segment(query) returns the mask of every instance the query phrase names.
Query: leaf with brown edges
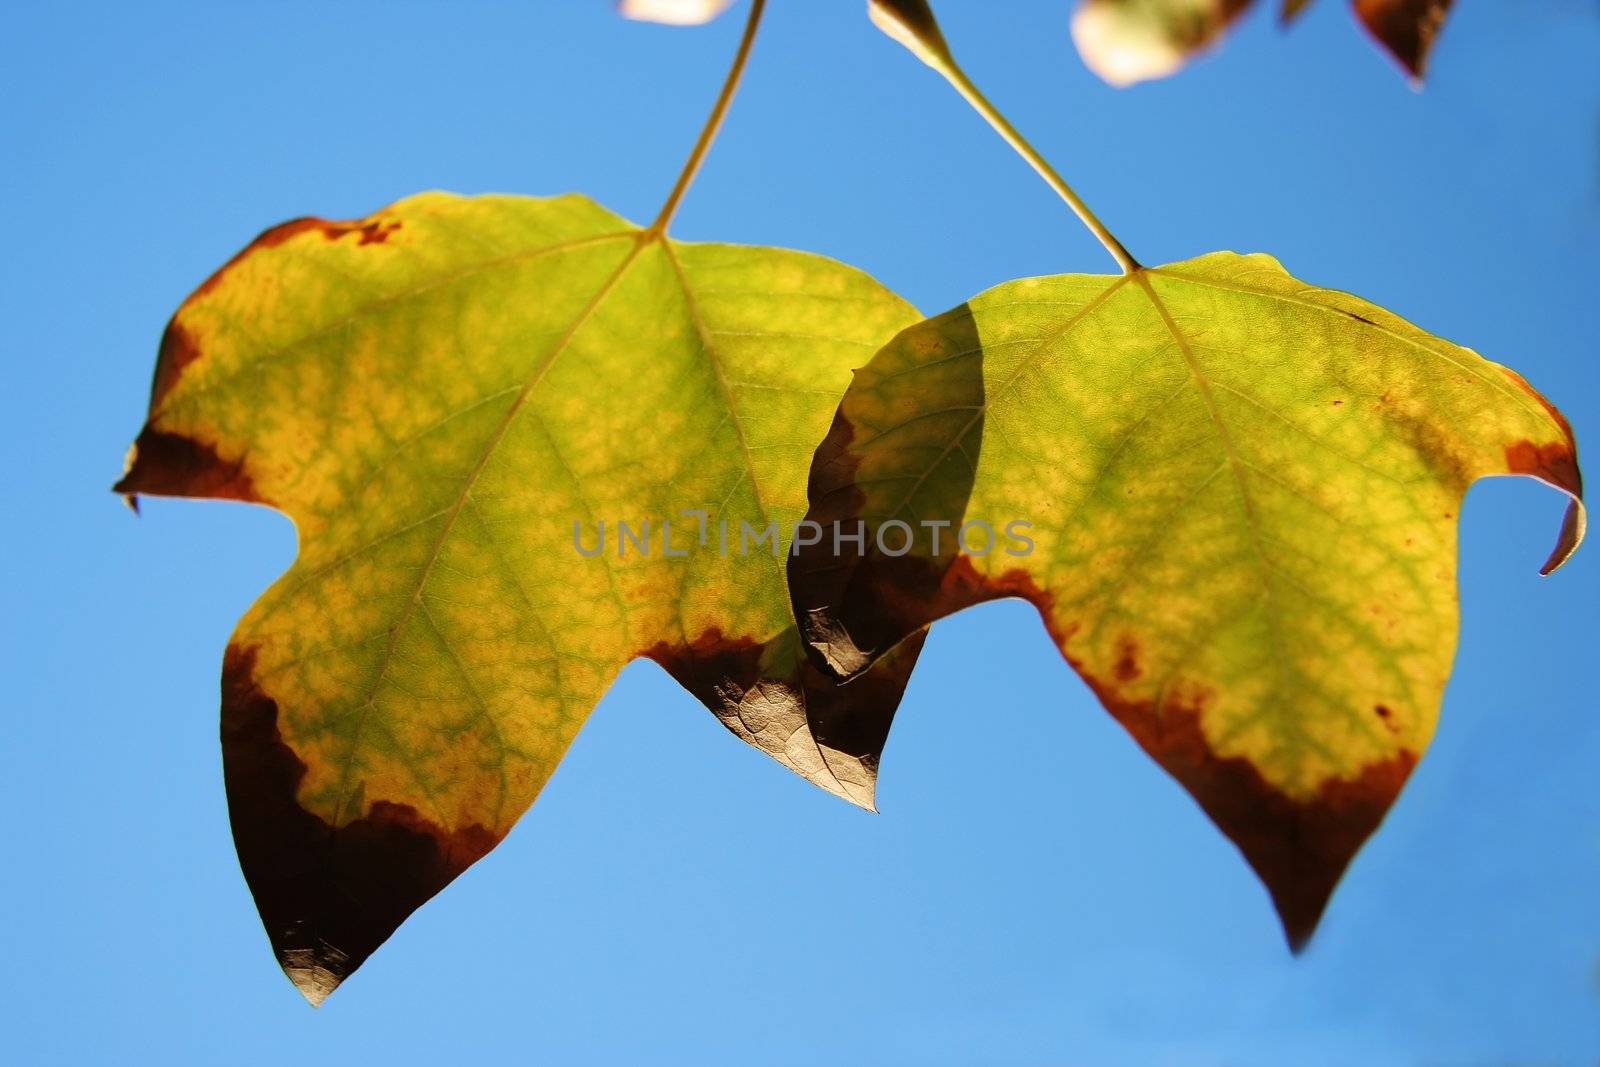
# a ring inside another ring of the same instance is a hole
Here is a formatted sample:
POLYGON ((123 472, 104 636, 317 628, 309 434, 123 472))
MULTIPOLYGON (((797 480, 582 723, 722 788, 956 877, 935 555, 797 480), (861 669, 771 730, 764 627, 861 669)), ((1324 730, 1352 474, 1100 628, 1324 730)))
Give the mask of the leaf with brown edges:
POLYGON ((1139 744, 1187 788, 1264 879, 1294 946, 1308 939, 1344 869, 1384 816, 1432 736, 1457 637, 1456 525, 1464 492, 1479 477, 1521 473, 1571 496, 1549 572, 1569 557, 1583 535, 1581 483, 1572 433, 1562 415, 1516 374, 1352 295, 1302 284, 1268 256, 1220 253, 1120 276, 1065 275, 1008 282, 901 333, 858 372, 811 467, 809 517, 831 534, 789 562, 796 616, 817 663, 843 679, 857 675, 934 620, 980 601, 1019 596, 1033 603, 1063 655, 1139 744))
POLYGON ((805 504, 805 468, 855 367, 916 316, 911 307, 861 272, 818 256, 773 248, 683 243, 635 226, 585 198, 466 197, 417 195, 353 223, 304 218, 267 231, 184 301, 162 339, 150 407, 119 492, 252 500, 288 513, 299 532, 298 558, 238 624, 222 665, 222 738, 229 805, 241 864, 283 968, 313 1003, 327 995, 414 910, 498 842, 534 798, 621 667, 641 655, 660 663, 740 737, 837 795, 870 807, 877 755, 916 651, 844 690, 806 661, 789 610, 782 555, 805 504), (720 549, 721 523, 736 537, 751 528, 748 552, 720 549))

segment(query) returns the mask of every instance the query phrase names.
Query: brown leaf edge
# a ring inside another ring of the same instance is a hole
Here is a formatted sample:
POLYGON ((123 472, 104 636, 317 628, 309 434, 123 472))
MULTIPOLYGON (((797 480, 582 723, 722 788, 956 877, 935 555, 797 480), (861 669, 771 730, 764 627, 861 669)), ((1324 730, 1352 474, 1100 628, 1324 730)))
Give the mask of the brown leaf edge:
MULTIPOLYGON (((281 735, 277 704, 255 681, 256 648, 230 642, 224 656, 221 686, 221 728, 225 784, 239 861, 277 958, 294 985, 315 1007, 369 957, 409 915, 495 846, 503 835, 481 825, 443 828, 406 805, 377 801, 363 817, 336 828, 304 808, 295 797, 307 767, 281 735)), ((660 643, 635 656, 653 659, 713 712, 731 732, 847 800, 873 811, 878 759, 923 641, 913 636, 883 669, 847 687, 803 660, 796 679, 770 678, 761 661, 767 645, 714 631, 681 645, 660 643)), ((186 370, 204 355, 181 323, 182 312, 249 255, 308 232, 365 245, 384 241, 402 222, 381 213, 348 223, 305 216, 266 230, 188 296, 163 333, 151 389, 150 416, 129 453, 124 476, 112 487, 137 511, 139 495, 228 499, 272 506, 251 477, 249 456, 227 459, 205 441, 159 429, 155 424, 162 402, 186 370)))
MULTIPOLYGON (((1123 693, 1140 674, 1138 638, 1129 634, 1111 677, 1098 677, 1070 655, 1062 655, 1134 740, 1189 791, 1206 815, 1237 846, 1270 893, 1292 952, 1307 945, 1342 875, 1397 798, 1420 754, 1409 750, 1367 766, 1350 778, 1328 781, 1309 801, 1291 797, 1266 781, 1248 760, 1212 753, 1199 724, 1204 709, 1215 694, 1197 687, 1175 687, 1162 708, 1123 693)), ((1058 648, 1064 648, 1077 626, 1055 624, 1053 597, 1020 568, 984 576, 964 554, 885 556, 870 544, 867 552, 844 563, 813 548, 790 557, 790 596, 810 653, 819 668, 845 680, 858 675, 906 636, 968 606, 1014 596, 1033 604, 1058 648)), ((1542 404, 1563 431, 1565 440, 1538 446, 1523 440, 1506 447, 1506 473, 1530 476, 1570 496, 1558 541, 1540 573, 1549 574, 1569 558, 1584 535, 1585 517, 1575 441, 1566 418, 1516 372, 1502 368, 1514 384, 1542 404)), ((830 531, 837 522, 850 531, 863 516, 866 500, 854 483, 859 461, 850 449, 857 432, 841 406, 812 464, 807 518, 830 531)), ((961 525, 981 449, 982 419, 978 419, 973 443, 963 438, 965 483, 932 518, 961 525)), ((943 381, 954 408, 981 410, 985 404, 980 361, 965 361, 964 379, 943 381)), ((949 346, 961 352, 977 345, 977 329, 964 305, 946 314, 945 331, 959 338, 949 346)), ((1393 711, 1380 705, 1372 713, 1386 720, 1393 711)))

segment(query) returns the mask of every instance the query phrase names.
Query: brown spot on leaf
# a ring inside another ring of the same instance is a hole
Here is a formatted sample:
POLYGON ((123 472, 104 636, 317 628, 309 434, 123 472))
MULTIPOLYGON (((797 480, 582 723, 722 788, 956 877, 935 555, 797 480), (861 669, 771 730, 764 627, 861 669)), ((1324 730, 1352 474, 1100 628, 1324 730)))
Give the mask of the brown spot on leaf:
POLYGON ((1389 706, 1380 703, 1374 706, 1374 712, 1391 734, 1399 734, 1399 725, 1395 718, 1395 713, 1389 706))
POLYGON ((1114 669, 1114 674, 1118 681, 1126 683, 1136 680, 1141 674, 1137 661, 1138 646, 1132 635, 1125 635, 1118 641, 1117 659, 1114 669))
POLYGON ((403 223, 397 219, 375 218, 351 223, 325 223, 321 228, 324 236, 330 240, 337 240, 350 234, 358 234, 358 246, 385 242, 391 234, 402 228, 403 223))
POLYGON ((267 503, 257 490, 242 460, 226 461, 211 446, 182 435, 156 430, 147 426, 136 440, 127 472, 112 490, 130 498, 140 494, 229 499, 260 503, 267 503))
POLYGON ((1362 844, 1378 826, 1416 762, 1415 754, 1403 750, 1393 758, 1368 765, 1351 778, 1328 780, 1310 800, 1294 799, 1266 781, 1249 759, 1216 756, 1205 737, 1200 720, 1210 693, 1175 685, 1165 705, 1158 709, 1149 700, 1125 700, 1117 690, 1078 668, 1102 703, 1145 750, 1194 796, 1204 811, 1238 847, 1270 891, 1291 947, 1298 952, 1311 936, 1338 881, 1362 844))
POLYGON ((221 733, 229 811, 241 866, 280 964, 310 1003, 318 1004, 371 954, 416 909, 497 844, 501 836, 477 824, 446 830, 405 804, 376 801, 364 816, 337 828, 300 806, 295 794, 307 768, 280 734, 277 703, 260 688, 255 679, 256 649, 228 645, 223 664, 221 733))

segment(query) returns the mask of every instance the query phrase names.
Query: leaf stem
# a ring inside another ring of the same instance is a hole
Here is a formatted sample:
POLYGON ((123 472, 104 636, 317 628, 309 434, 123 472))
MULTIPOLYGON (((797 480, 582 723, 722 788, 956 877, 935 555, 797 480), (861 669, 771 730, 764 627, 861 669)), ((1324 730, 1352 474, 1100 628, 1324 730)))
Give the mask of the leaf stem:
POLYGON ((874 23, 944 77, 957 91, 1044 180, 1066 203, 1119 264, 1125 274, 1132 274, 1142 269, 1138 262, 1051 165, 980 91, 955 60, 925 0, 869 0, 869 13, 874 23))
POLYGON ((1140 264, 1051 165, 990 102, 952 59, 942 68, 936 67, 968 102, 1044 180, 1071 209, 1118 263, 1124 274, 1131 274, 1141 269, 1140 264))
POLYGON ((725 80, 698 138, 674 185, 656 218, 645 231, 647 239, 663 234, 675 213, 683 196, 692 182, 717 134, 742 77, 765 6, 765 0, 751 0, 751 6, 740 42, 725 80))

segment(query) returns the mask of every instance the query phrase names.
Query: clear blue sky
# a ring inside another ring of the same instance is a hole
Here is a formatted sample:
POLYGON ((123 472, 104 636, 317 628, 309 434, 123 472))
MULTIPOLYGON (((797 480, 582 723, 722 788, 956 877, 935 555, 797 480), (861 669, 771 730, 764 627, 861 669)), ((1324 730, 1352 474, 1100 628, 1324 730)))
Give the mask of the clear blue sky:
MULTIPOLYGON (((107 490, 138 427, 162 322, 194 284, 265 225, 302 213, 353 217, 415 190, 585 192, 636 220, 654 212, 701 118, 738 32, 738 15, 694 31, 622 23, 602 0, 51 3, 22 1, 0 29, 0 338, 12 415, 3 436, 4 702, 0 1016, 9 1063, 294 1061, 765 1064, 1592 1064, 1600 1054, 1600 724, 1593 685, 1600 544, 1547 581, 1534 573, 1556 533, 1563 499, 1529 482, 1498 480, 1473 489, 1462 519, 1463 636, 1437 739, 1384 828, 1358 859, 1304 958, 1289 958, 1267 899, 1233 849, 1102 711, 1051 648, 1031 607, 993 603, 936 626, 895 728, 875 818, 829 798, 738 743, 651 663, 626 669, 536 806, 500 848, 419 913, 318 1013, 308 1008, 275 966, 232 854, 216 742, 220 653, 234 622, 294 552, 289 522, 247 505, 155 500, 137 520, 107 490)), ((1457 5, 1424 93, 1412 93, 1333 0, 1281 38, 1265 4, 1219 54, 1173 80, 1118 93, 1092 80, 1069 49, 1067 0, 944 1, 945 28, 970 69, 1146 263, 1222 248, 1271 252, 1307 281, 1350 289, 1520 370, 1568 412, 1584 447, 1600 448, 1600 13, 1591 0, 1481 0, 1457 5)), ((1094 241, 935 77, 868 27, 861 0, 775 0, 743 94, 676 227, 679 236, 805 247, 863 266, 931 313, 1012 276, 1112 267, 1094 241)))

